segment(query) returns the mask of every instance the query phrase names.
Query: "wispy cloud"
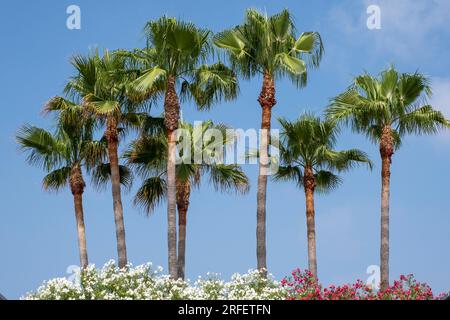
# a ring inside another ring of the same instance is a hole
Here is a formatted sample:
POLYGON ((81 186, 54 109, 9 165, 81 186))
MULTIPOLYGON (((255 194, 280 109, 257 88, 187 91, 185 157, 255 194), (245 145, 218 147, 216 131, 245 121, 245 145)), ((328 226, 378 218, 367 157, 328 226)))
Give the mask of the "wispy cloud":
POLYGON ((431 83, 433 91, 433 95, 430 102, 437 109, 443 112, 446 117, 450 119, 450 78, 432 78, 431 83))
POLYGON ((430 1, 416 0, 380 0, 376 1, 370 0, 366 0, 366 4, 377 4, 381 7, 382 23, 381 36, 377 37, 378 45, 384 48, 392 48, 398 55, 405 56, 410 56, 413 50, 419 50, 423 52, 432 51, 434 46, 438 40, 439 34, 450 32, 448 26, 448 22, 450 18, 450 1, 446 0, 434 0, 430 1))
POLYGON ((339 26, 336 30, 347 36, 347 42, 370 44, 375 54, 386 53, 406 60, 415 59, 415 53, 420 52, 421 57, 427 56, 431 57, 439 52, 442 36, 450 34, 449 22, 450 18, 450 0, 432 0, 428 1, 418 0, 364 0, 364 5, 356 5, 351 1, 348 7, 340 4, 330 10, 329 18, 339 26), (366 25, 367 16, 366 9, 370 5, 378 5, 381 10, 381 30, 367 30, 366 25))
MULTIPOLYGON (((450 78, 432 78, 431 83, 433 91, 433 95, 429 103, 435 108, 443 112, 447 119, 450 119, 450 78)), ((437 142, 443 142, 450 143, 450 134, 449 130, 442 130, 437 136, 437 142)))

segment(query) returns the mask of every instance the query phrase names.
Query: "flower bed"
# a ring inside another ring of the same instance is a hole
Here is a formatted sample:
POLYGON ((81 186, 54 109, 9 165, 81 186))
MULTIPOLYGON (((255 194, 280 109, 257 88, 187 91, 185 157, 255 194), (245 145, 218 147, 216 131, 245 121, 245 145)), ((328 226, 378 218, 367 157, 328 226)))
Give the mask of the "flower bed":
POLYGON ((266 280, 259 271, 251 270, 244 275, 234 274, 229 282, 222 281, 217 275, 210 274, 204 279, 200 278, 193 283, 186 281, 170 279, 167 275, 163 275, 161 268, 153 270, 151 264, 134 267, 130 266, 121 270, 115 266, 112 260, 100 269, 90 266, 83 272, 78 281, 70 281, 65 278, 54 279, 46 282, 34 292, 26 295, 23 299, 32 300, 380 300, 384 299, 403 300, 428 300, 440 298, 434 296, 429 286, 418 282, 411 276, 403 277, 387 290, 383 292, 377 292, 369 288, 359 281, 351 285, 322 287, 308 271, 295 270, 290 277, 286 278, 278 283, 270 274, 266 280))
POLYGON ((287 289, 287 299, 290 300, 427 300, 442 299, 446 294, 434 296, 431 287, 425 283, 421 283, 414 279, 413 275, 401 276, 399 280, 394 281, 393 285, 383 291, 379 290, 377 291, 366 285, 360 279, 353 284, 348 284, 341 286, 331 285, 324 289, 317 281, 309 271, 302 272, 299 268, 293 272, 291 276, 282 280, 281 283, 284 288, 287 289))

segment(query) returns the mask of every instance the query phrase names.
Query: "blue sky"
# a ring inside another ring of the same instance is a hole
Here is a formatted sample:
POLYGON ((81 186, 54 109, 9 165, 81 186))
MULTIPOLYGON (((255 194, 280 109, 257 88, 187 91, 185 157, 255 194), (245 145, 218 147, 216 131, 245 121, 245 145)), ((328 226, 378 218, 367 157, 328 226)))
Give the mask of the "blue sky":
MULTIPOLYGON (((273 13, 288 7, 295 17, 298 31, 320 31, 326 50, 320 69, 311 72, 308 87, 300 91, 288 82, 279 80, 274 117, 296 118, 304 109, 320 113, 331 98, 347 87, 353 77, 364 71, 377 73, 393 62, 400 71, 420 71, 431 77, 435 93, 432 102, 450 118, 450 3, 445 0, 422 1, 418 0, 270 1, 198 1, 98 0, 20 1, 3 2, 0 14, 1 60, 2 114, 0 121, 0 177, 1 208, 0 213, 0 292, 14 299, 40 285, 43 280, 66 275, 66 267, 79 263, 71 193, 67 190, 58 194, 45 193, 41 188, 42 171, 26 164, 14 141, 15 132, 25 122, 51 128, 51 118, 42 118, 41 107, 50 97, 60 94, 67 78, 73 73, 68 60, 74 53, 87 53, 92 47, 129 48, 143 46, 142 29, 146 21, 166 14, 185 19, 216 31, 242 22, 244 8, 255 7, 273 13), (66 29, 66 8, 72 4, 80 5, 82 15, 82 30, 66 29), (371 3, 381 7, 382 29, 368 30, 366 9, 371 3)), ((405 138, 403 147, 393 158, 391 214, 391 277, 414 272, 419 280, 429 282, 436 291, 450 291, 450 256, 447 249, 450 244, 450 210, 448 206, 450 170, 450 134, 442 133, 435 136, 405 138)), ((346 130, 341 136, 339 148, 357 147, 368 152, 376 164, 374 170, 358 169, 344 175, 344 183, 336 192, 316 198, 319 277, 324 284, 339 283, 367 278, 366 268, 379 262, 380 163, 376 146, 346 130)), ((253 187, 247 196, 222 195, 213 191, 207 183, 193 193, 188 220, 187 273, 191 280, 210 271, 220 273, 227 279, 233 272, 245 272, 255 266, 256 166, 245 166, 253 187)), ((268 266, 278 279, 297 267, 306 268, 307 262, 304 196, 293 184, 269 182, 268 191, 268 266)), ((131 204, 135 188, 124 196, 125 218, 129 259, 135 265, 149 261, 166 268, 166 219, 163 205, 149 218, 131 204)), ((101 265, 116 256, 112 203, 109 190, 99 193, 88 186, 85 196, 85 214, 90 262, 101 265)), ((237 128, 258 128, 260 121, 260 108, 256 101, 261 85, 260 78, 241 82, 241 95, 237 101, 221 104, 209 113, 198 112, 189 103, 182 106, 185 120, 215 119, 237 128)))

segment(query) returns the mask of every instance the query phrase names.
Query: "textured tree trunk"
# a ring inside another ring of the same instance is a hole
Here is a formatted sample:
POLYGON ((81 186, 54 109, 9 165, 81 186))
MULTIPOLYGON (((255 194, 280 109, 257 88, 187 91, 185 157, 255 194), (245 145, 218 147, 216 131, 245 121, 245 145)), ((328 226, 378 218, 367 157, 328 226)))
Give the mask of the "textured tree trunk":
POLYGON ((167 130, 168 148, 167 175, 167 197, 168 205, 167 209, 168 229, 168 267, 171 278, 178 279, 177 256, 177 241, 176 218, 176 130, 178 129, 178 125, 180 114, 179 100, 175 88, 175 77, 169 75, 167 81, 167 86, 164 105, 165 109, 165 125, 167 130))
POLYGON ((178 245, 178 277, 184 280, 185 278, 185 262, 186 240, 187 214, 189 207, 190 189, 190 185, 189 181, 185 182, 177 181, 177 200, 179 232, 178 245))
POLYGON ((84 218, 83 209, 82 194, 73 194, 74 200, 75 212, 77 227, 78 243, 80 259, 80 266, 82 270, 86 269, 88 265, 88 258, 87 251, 86 238, 84 218))
POLYGON ((380 290, 386 290, 389 286, 389 209, 390 187, 390 177, 391 173, 390 169, 392 156, 394 153, 392 132, 390 126, 386 126, 383 128, 380 145, 380 153, 382 161, 382 169, 381 176, 382 180, 381 203, 381 245, 380 256, 381 264, 380 268, 381 274, 381 281, 380 290))
POLYGON ((313 172, 311 168, 306 168, 304 176, 304 186, 306 201, 306 210, 307 230, 308 252, 308 261, 309 271, 318 279, 317 267, 316 244, 315 221, 314 193, 316 183, 315 182, 315 178, 313 172))
POLYGON ((268 147, 270 138, 271 118, 271 108, 276 105, 275 92, 275 83, 273 78, 269 73, 265 73, 264 76, 262 89, 258 101, 261 105, 262 111, 261 138, 259 152, 260 159, 257 192, 257 226, 256 230, 257 244, 257 268, 266 274, 267 269, 266 246, 266 195, 267 191, 268 157, 268 147))
POLYGON ((70 179, 70 183, 71 191, 73 195, 74 199, 74 204, 76 221, 77 225, 77 234, 79 251, 80 261, 80 268, 83 270, 87 268, 88 264, 88 260, 85 228, 82 197, 84 191, 85 185, 82 174, 81 168, 77 163, 72 169, 70 179))
POLYGON ((106 138, 108 143, 108 155, 110 163, 112 190, 114 217, 116 229, 117 248, 119 264, 119 268, 125 268, 127 264, 127 255, 125 235, 125 231, 122 202, 121 197, 120 170, 119 172, 118 143, 118 137, 117 120, 112 117, 108 117, 107 124, 106 138))

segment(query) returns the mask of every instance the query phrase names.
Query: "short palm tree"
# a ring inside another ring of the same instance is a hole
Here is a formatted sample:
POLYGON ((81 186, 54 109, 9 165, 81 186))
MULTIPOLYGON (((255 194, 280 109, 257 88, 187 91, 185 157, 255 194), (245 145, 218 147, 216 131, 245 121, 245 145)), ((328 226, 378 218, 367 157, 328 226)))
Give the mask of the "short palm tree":
POLYGON ((215 45, 225 50, 228 56, 233 69, 243 77, 249 79, 256 75, 262 75, 263 79, 262 89, 258 100, 262 109, 261 139, 260 148, 260 167, 258 179, 257 200, 257 267, 261 270, 267 270, 266 253, 266 202, 268 163, 268 148, 271 124, 271 115, 272 109, 276 104, 275 89, 275 80, 286 76, 299 87, 305 86, 307 82, 307 64, 304 59, 309 60, 309 66, 318 67, 323 53, 323 47, 320 35, 316 32, 304 32, 297 38, 294 23, 288 9, 269 17, 253 9, 248 9, 243 24, 215 35, 214 40, 215 45))
POLYGON ((308 114, 304 114, 297 121, 290 122, 280 118, 282 128, 280 150, 280 167, 278 173, 273 177, 277 180, 290 180, 295 182, 298 187, 303 187, 306 199, 306 211, 309 269, 317 279, 316 239, 314 197, 315 192, 327 192, 334 189, 341 183, 341 178, 334 173, 348 170, 359 164, 366 164, 371 168, 372 164, 365 153, 356 149, 341 151, 333 150, 337 141, 338 129, 334 122, 323 121, 318 117, 308 114))
MULTIPOLYGON (((176 165, 176 201, 178 212, 179 235, 178 242, 178 277, 184 279, 185 275, 185 259, 186 237, 187 214, 190 202, 191 188, 199 186, 202 177, 209 176, 210 181, 217 190, 226 191, 236 191, 240 193, 246 193, 249 187, 248 179, 239 166, 235 165, 228 165, 213 161, 194 162, 189 159, 176 165)), ((135 141, 125 155, 130 165, 136 167, 138 172, 142 174, 145 179, 135 198, 135 203, 144 207, 146 212, 150 214, 158 203, 167 197, 167 141, 163 135, 155 136, 145 135, 135 141)), ((224 126, 215 126, 212 122, 208 121, 202 123, 197 137, 194 133, 194 127, 187 123, 181 123, 180 127, 191 137, 190 144, 191 160, 195 157, 194 153, 202 155, 214 150, 222 150, 227 144, 227 140, 217 141, 210 140, 201 142, 201 138, 208 129, 215 129, 223 133, 224 126)), ((186 152, 181 156, 186 157, 186 152)))
MULTIPOLYGON (((17 135, 17 140, 21 148, 28 153, 28 160, 31 164, 40 166, 48 172, 43 181, 43 185, 46 190, 60 190, 68 185, 73 195, 77 229, 81 269, 85 269, 88 265, 83 205, 83 195, 86 184, 83 175, 83 169, 92 173, 94 182, 101 184, 108 172, 105 168, 107 164, 101 162, 105 159, 107 147, 104 140, 93 140, 95 125, 92 119, 84 119, 82 115, 82 107, 60 97, 55 97, 48 102, 46 109, 51 110, 57 107, 62 110, 59 115, 57 132, 53 134, 41 128, 28 125, 24 125, 17 135)), ((127 182, 129 172, 122 168, 122 176, 127 182)))
POLYGON ((366 74, 356 77, 353 84, 343 93, 333 99, 327 111, 328 118, 334 121, 338 121, 350 124, 356 132, 365 134, 372 141, 378 144, 382 161, 381 224, 381 289, 386 289, 389 285, 389 207, 391 164, 394 151, 400 147, 402 138, 407 134, 431 134, 444 127, 449 125, 443 114, 426 103, 426 98, 432 94, 428 79, 419 73, 400 73, 391 66, 377 77, 366 74))
POLYGON ((210 42, 210 34, 208 30, 201 29, 190 23, 179 21, 174 18, 163 17, 155 21, 148 22, 145 28, 147 39, 147 45, 145 49, 121 53, 129 58, 131 69, 137 69, 141 71, 141 75, 131 86, 134 97, 140 97, 144 100, 151 100, 164 96, 164 123, 166 128, 168 144, 167 179, 167 190, 168 246, 168 258, 169 272, 172 278, 177 278, 176 191, 175 155, 176 149, 176 132, 180 118, 180 99, 192 99, 200 109, 207 109, 215 103, 220 101, 233 99, 237 96, 238 86, 236 78, 233 72, 221 63, 206 64, 212 52, 210 42))
POLYGON ((104 136, 107 143, 107 152, 110 166, 114 216, 116 232, 119 267, 124 268, 127 264, 127 255, 121 191, 121 180, 118 150, 121 134, 125 133, 128 128, 135 126, 139 127, 147 114, 137 112, 143 105, 132 100, 127 93, 127 87, 136 74, 126 70, 126 60, 119 55, 106 51, 102 57, 98 52, 89 56, 75 56, 71 62, 77 72, 70 80, 66 88, 66 93, 73 97, 79 98, 86 114, 96 119, 98 124, 105 126, 104 136))

